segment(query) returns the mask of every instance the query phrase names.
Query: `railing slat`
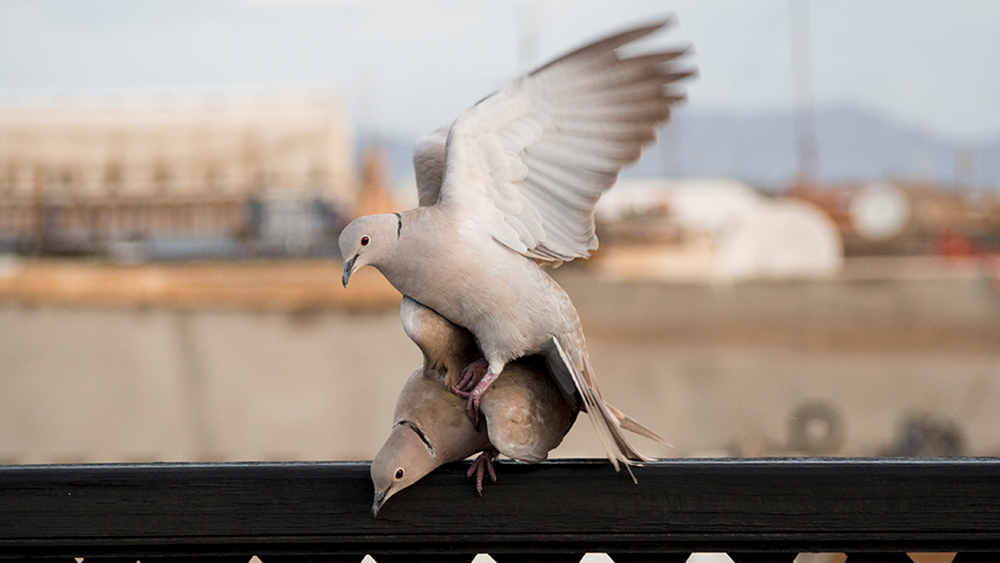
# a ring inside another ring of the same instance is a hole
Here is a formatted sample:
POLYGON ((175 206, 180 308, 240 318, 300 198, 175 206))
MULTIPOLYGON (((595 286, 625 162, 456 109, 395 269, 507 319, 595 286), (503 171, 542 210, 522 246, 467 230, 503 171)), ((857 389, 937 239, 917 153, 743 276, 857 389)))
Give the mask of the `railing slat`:
POLYGON ((552 554, 522 553, 504 553, 490 555, 498 563, 579 563, 584 555, 583 551, 576 553, 552 554))
POLYGON ((749 553, 731 552, 727 553, 734 563, 792 563, 798 555, 798 552, 788 553, 749 553))
POLYGON ((268 555, 263 557, 257 556, 261 563, 361 563, 365 556, 354 555, 352 556, 336 555, 268 555))
POLYGON ((617 551, 608 553, 609 557, 616 563, 685 563, 690 557, 691 553, 630 553, 617 551))
POLYGON ((376 563, 469 563, 478 555, 474 553, 457 554, 449 553, 427 553, 423 554, 371 554, 376 563))
MULTIPOLYGON (((253 557, 252 555, 235 555, 213 556, 192 556, 175 555, 171 556, 141 556, 141 563, 240 563, 249 563, 253 557)), ((87 558, 83 561, 93 563, 93 558, 87 558)), ((135 563, 134 558, 130 562, 135 563)))
POLYGON ((913 563, 912 559, 905 553, 846 553, 847 558, 845 563, 913 563))
POLYGON ((608 554, 615 563, 685 563, 690 557, 691 553, 631 553, 613 552, 608 554))

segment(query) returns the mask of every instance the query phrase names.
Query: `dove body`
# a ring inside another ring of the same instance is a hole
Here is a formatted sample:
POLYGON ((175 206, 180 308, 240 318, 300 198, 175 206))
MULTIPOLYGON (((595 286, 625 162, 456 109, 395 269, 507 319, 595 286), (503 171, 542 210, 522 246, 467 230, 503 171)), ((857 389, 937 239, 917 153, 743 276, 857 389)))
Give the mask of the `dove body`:
POLYGON ((489 437, 485 429, 476 429, 464 412, 464 401, 448 391, 441 381, 425 376, 425 370, 417 369, 408 379, 398 397, 391 434, 371 464, 370 472, 375 490, 372 512, 376 514, 387 499, 416 482, 436 468, 444 464, 459 461, 490 447, 489 437))
POLYGON ((575 421, 577 413, 564 399, 546 372, 543 361, 536 357, 512 363, 504 372, 504 376, 483 395, 482 410, 486 424, 474 425, 465 414, 465 401, 449 391, 449 380, 478 354, 471 334, 406 296, 401 303, 401 317, 406 333, 422 351, 425 363, 408 378, 397 400, 392 431, 373 461, 370 470, 375 492, 372 510, 376 514, 387 499, 411 485, 441 465, 462 460, 481 451, 491 460, 498 452, 518 461, 538 463, 546 459, 549 451, 558 446, 575 421))
POLYGON ((622 168, 638 160, 644 147, 656 139, 656 128, 670 117, 672 107, 686 97, 675 85, 696 72, 676 65, 687 49, 625 53, 619 49, 667 26, 669 19, 632 28, 588 44, 516 79, 468 109, 451 124, 417 141, 414 159, 420 208, 407 212, 358 218, 341 233, 340 246, 345 260, 344 285, 357 268, 371 263, 404 295, 412 297, 473 334, 489 366, 484 375, 468 367, 454 392, 467 396, 469 416, 477 420, 481 397, 510 361, 535 352, 543 355, 547 369, 563 394, 574 406, 587 411, 613 465, 648 459, 631 446, 621 431, 631 429, 647 436, 656 436, 604 402, 591 367, 578 315, 566 294, 535 262, 560 263, 587 257, 598 245, 593 211, 601 195, 613 186, 622 168), (465 381, 476 381, 473 391, 464 390, 465 381))
POLYGON ((431 308, 452 322, 472 332, 489 365, 490 373, 499 374, 506 363, 522 356, 542 352, 556 335, 580 332, 578 317, 568 295, 530 259, 513 252, 493 239, 471 230, 465 230, 439 206, 418 208, 400 213, 362 217, 351 223, 340 236, 341 248, 355 247, 353 253, 344 253, 354 261, 345 277, 363 265, 375 266, 399 292, 431 308), (369 238, 366 246, 359 245, 365 236, 369 238))

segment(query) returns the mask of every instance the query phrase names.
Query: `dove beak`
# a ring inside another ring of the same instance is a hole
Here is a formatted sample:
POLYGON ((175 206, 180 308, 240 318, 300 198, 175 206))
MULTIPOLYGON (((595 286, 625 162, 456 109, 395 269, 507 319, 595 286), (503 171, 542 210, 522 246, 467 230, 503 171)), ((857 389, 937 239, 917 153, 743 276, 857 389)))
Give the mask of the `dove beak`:
POLYGON ((348 284, 349 279, 353 273, 355 264, 357 259, 359 255, 357 253, 355 256, 345 262, 344 267, 342 279, 343 286, 346 288, 348 284))
POLYGON ((387 498, 387 494, 390 490, 388 488, 382 491, 375 491, 372 507, 373 518, 377 518, 378 513, 387 498))

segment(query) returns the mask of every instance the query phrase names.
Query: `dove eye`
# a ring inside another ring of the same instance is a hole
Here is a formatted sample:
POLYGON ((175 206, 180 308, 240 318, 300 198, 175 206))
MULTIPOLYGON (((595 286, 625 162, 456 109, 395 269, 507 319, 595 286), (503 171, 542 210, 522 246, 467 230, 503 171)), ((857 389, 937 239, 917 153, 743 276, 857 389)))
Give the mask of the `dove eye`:
POLYGON ((398 468, 395 474, 395 479, 399 480, 403 478, 404 474, 404 469, 402 468, 398 468))
POLYGON ((366 246, 370 241, 369 237, 367 236, 363 236, 360 241, 360 243, 362 246, 366 246))

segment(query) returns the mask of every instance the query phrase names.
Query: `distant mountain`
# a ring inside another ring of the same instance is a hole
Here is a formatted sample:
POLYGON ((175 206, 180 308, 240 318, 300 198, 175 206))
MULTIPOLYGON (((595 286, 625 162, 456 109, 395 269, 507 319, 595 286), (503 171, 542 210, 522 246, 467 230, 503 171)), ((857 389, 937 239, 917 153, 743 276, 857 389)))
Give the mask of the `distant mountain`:
MULTIPOLYGON (((969 146, 909 127, 884 117, 856 107, 839 106, 819 110, 816 115, 818 163, 818 177, 821 182, 836 182, 882 178, 926 179, 951 184, 968 181, 995 185, 1000 182, 1000 140, 969 146), (959 150, 963 151, 965 171, 959 172, 959 150)), ((797 169, 792 116, 788 113, 768 113, 751 116, 714 115, 680 111, 675 121, 663 130, 660 143, 634 169, 634 173, 702 176, 707 175, 733 176, 763 187, 781 186, 794 177, 797 169)))
MULTIPOLYGON (((852 106, 820 108, 816 115, 819 180, 824 183, 846 182, 879 178, 899 178, 929 180, 946 184, 969 184, 1000 187, 1000 138, 979 144, 964 144, 899 123, 889 118, 852 106)), ((659 144, 647 149, 641 161, 624 173, 629 176, 733 176, 765 189, 779 189, 794 178, 797 168, 792 114, 778 112, 744 115, 698 112, 681 109, 671 123, 661 131, 659 144)), ((378 140, 389 156, 394 182, 412 174, 411 155, 413 139, 383 136, 378 140)), ((372 146, 372 136, 359 135, 359 147, 372 146)))

